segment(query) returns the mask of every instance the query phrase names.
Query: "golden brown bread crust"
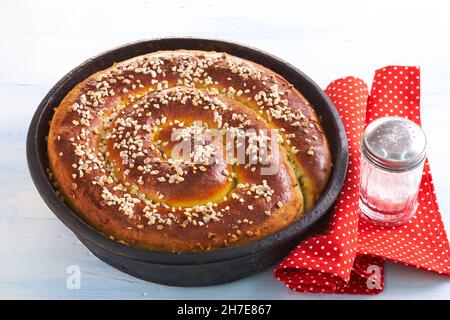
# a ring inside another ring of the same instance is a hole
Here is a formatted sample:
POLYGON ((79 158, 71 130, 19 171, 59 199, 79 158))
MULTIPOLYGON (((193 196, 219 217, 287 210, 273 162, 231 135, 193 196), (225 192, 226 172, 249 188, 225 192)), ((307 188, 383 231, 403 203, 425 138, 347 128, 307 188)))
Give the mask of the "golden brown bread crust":
POLYGON ((306 99, 281 76, 257 64, 223 53, 180 50, 151 53, 122 62, 89 77, 77 86, 63 99, 52 120, 48 141, 49 164, 57 187, 70 207, 87 222, 102 233, 124 243, 146 249, 179 252, 204 251, 248 242, 271 234, 287 226, 297 219, 318 200, 328 181, 331 169, 331 159, 327 140, 315 113, 306 99), (271 158, 280 165, 274 174, 262 175, 260 169, 267 166, 261 163, 245 164, 226 162, 228 149, 223 143, 212 140, 190 153, 194 157, 202 157, 213 149, 218 161, 193 164, 172 157, 176 142, 172 138, 174 132, 190 135, 197 133, 211 133, 213 128, 238 134, 255 130, 257 136, 243 134, 247 146, 251 139, 259 140, 261 130, 278 129, 283 141, 279 153, 274 153, 271 158))

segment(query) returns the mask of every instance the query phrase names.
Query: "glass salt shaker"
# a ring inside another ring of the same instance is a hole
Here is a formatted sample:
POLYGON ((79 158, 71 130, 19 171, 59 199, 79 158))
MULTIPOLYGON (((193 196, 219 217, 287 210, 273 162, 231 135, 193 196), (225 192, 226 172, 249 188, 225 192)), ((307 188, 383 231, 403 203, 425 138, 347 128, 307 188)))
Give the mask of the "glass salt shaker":
POLYGON ((418 205, 418 195, 425 157, 426 139, 424 132, 418 125, 407 119, 399 117, 383 117, 372 122, 365 129, 361 146, 360 192, 359 207, 363 214, 375 223, 391 226, 402 224, 414 216, 418 205))

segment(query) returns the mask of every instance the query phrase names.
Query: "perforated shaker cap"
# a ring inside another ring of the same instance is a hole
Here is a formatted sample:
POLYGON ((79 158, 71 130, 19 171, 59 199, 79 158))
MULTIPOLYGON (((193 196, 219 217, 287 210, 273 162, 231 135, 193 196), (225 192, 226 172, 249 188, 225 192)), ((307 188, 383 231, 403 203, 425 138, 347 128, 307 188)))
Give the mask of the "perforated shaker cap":
POLYGON ((396 117, 384 117, 371 122, 366 128, 364 132, 361 150, 368 160, 380 167, 387 170, 398 171, 408 171, 420 165, 425 160, 426 139, 425 135, 421 127, 406 118, 396 117))

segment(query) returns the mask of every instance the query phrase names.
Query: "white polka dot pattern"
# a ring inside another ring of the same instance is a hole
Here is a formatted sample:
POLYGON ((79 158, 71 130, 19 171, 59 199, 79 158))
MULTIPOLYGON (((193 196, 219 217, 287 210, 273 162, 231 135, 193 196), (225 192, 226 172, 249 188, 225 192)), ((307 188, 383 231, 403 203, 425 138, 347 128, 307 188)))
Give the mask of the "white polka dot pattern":
POLYGON ((301 292, 376 294, 382 291, 384 283, 383 269, 385 259, 450 276, 449 245, 437 203, 428 161, 425 165, 419 196, 419 208, 415 217, 406 224, 393 228, 378 226, 365 219, 359 219, 358 206, 358 185, 359 179, 360 143, 365 125, 379 117, 395 115, 405 117, 420 124, 420 71, 418 67, 389 66, 376 71, 369 97, 367 86, 362 80, 352 77, 347 77, 333 81, 325 91, 338 109, 347 132, 349 144, 349 165, 345 183, 333 211, 330 223, 326 232, 306 239, 289 254, 274 271, 276 277, 285 283, 288 288, 301 292))

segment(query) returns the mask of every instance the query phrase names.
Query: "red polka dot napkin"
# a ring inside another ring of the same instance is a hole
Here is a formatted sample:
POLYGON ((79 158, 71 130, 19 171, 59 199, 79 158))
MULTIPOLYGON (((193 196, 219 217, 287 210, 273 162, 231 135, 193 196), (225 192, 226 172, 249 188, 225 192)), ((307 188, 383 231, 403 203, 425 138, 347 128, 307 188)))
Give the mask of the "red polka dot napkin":
POLYGON ((359 191, 358 187, 359 181, 360 143, 365 126, 376 118, 395 115, 405 117, 420 124, 420 71, 418 67, 390 66, 376 71, 370 95, 367 86, 362 80, 352 77, 348 77, 332 81, 325 91, 338 109, 347 132, 349 147, 349 165, 345 183, 331 214, 331 219, 325 231, 304 240, 286 257, 274 271, 275 277, 284 282, 288 288, 299 292, 373 294, 383 291, 384 281, 383 271, 384 259, 445 275, 450 275, 450 248, 440 214, 434 189, 429 164, 426 160, 419 196, 419 206, 416 216, 406 224, 395 227, 385 227, 376 225, 366 219, 359 216, 358 207, 359 191))

